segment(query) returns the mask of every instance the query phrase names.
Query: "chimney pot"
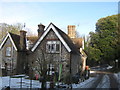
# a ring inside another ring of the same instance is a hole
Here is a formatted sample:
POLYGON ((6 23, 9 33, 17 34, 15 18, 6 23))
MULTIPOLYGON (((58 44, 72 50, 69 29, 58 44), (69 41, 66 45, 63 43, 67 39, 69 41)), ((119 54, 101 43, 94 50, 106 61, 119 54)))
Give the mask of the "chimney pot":
POLYGON ((44 30, 45 26, 43 24, 39 24, 38 27, 38 37, 41 37, 44 32, 44 30))

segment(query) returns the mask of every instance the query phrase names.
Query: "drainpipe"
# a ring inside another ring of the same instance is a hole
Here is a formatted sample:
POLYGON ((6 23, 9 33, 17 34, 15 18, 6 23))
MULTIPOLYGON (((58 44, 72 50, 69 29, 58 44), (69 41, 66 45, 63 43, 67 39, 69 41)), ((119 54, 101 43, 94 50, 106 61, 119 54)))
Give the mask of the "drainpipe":
POLYGON ((70 52, 70 89, 72 89, 72 75, 71 64, 72 56, 70 52))

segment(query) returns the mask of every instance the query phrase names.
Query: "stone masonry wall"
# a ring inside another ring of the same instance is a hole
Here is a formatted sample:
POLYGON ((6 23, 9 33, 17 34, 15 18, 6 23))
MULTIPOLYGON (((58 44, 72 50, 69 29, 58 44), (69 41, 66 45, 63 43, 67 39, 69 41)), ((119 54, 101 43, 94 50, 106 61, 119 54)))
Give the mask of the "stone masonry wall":
POLYGON ((80 55, 71 54, 71 64, 72 62, 71 66, 71 70, 72 76, 79 72, 79 71, 81 67, 80 66, 81 62, 81 58, 80 55))
POLYGON ((8 72, 8 76, 10 73, 9 72, 10 69, 12 69, 12 73, 11 74, 15 74, 16 72, 15 68, 16 70, 17 57, 17 53, 14 48, 9 38, 8 38, 5 44, 0 51, 0 58, 2 63, 2 67, 5 67, 5 63, 7 63, 8 72), (11 56, 6 56, 6 47, 9 47, 7 46, 11 47, 11 56))
POLYGON ((62 69, 62 73, 64 77, 65 73, 69 72, 69 66, 70 54, 67 50, 62 43, 61 41, 61 48, 60 53, 46 53, 46 42, 50 40, 59 40, 60 41, 53 31, 51 30, 44 39, 41 43, 33 53, 29 55, 29 59, 30 63, 34 63, 34 65, 37 58, 41 58, 42 57, 42 53, 46 54, 45 55, 45 57, 48 61, 48 63, 51 63, 55 65, 58 70, 59 70, 59 64, 62 64, 63 68, 62 69))

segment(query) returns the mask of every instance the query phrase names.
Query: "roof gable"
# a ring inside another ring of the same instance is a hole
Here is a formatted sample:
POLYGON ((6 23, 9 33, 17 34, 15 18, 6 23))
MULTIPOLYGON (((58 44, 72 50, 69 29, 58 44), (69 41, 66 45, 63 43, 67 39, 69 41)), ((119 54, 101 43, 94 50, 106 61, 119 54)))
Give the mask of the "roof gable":
POLYGON ((54 25, 54 26, 57 30, 64 40, 68 45, 70 48, 72 53, 76 54, 80 54, 80 53, 76 46, 68 35, 61 30, 57 27, 54 25))
POLYGON ((45 37, 51 29, 53 30, 56 35, 60 40, 68 51, 69 52, 71 52, 71 49, 65 41, 56 28, 54 24, 50 23, 49 25, 41 37, 40 37, 31 50, 32 51, 34 51, 45 37))
POLYGON ((43 34, 34 45, 32 49, 30 50, 33 51, 34 51, 45 37, 49 32, 51 29, 53 31, 62 43, 64 45, 68 52, 72 52, 71 53, 80 55, 80 53, 76 46, 73 44, 73 42, 68 35, 64 33, 64 32, 54 25, 55 24, 50 23, 49 25, 43 34))
POLYGON ((19 36, 11 33, 8 33, 3 40, 0 46, 0 49, 3 47, 7 39, 9 38, 12 44, 16 51, 18 50, 18 45, 20 44, 17 43, 19 38, 19 36))

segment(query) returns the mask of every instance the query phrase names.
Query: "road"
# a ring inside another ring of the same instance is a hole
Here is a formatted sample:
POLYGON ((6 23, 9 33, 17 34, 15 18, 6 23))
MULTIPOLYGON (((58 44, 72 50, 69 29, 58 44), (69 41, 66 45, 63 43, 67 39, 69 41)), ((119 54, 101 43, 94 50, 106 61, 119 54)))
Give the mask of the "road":
POLYGON ((93 89, 91 90, 95 89, 93 90, 97 89, 101 89, 99 90, 104 89, 106 90, 106 89, 110 90, 108 89, 112 90, 110 89, 116 90, 120 90, 120 81, 119 83, 118 77, 116 77, 114 73, 110 72, 108 72, 108 71, 104 69, 105 70, 101 69, 94 69, 90 71, 91 73, 91 77, 87 80, 85 80, 85 81, 78 84, 73 85, 73 88, 80 88, 78 89, 82 88, 87 89, 93 89))
POLYGON ((117 90, 120 90, 120 87, 118 86, 120 86, 118 82, 117 77, 116 79, 114 73, 105 71, 99 71, 95 70, 97 71, 91 71, 94 72, 90 75, 98 78, 96 79, 95 79, 91 86, 92 87, 87 87, 90 88, 109 88, 117 90))
POLYGON ((114 74, 110 74, 108 75, 110 79, 110 87, 113 88, 118 88, 119 83, 118 83, 116 79, 113 75, 114 74))
POLYGON ((120 90, 118 88, 119 84, 115 77, 114 78, 114 74, 113 73, 109 73, 109 75, 107 71, 106 73, 108 74, 106 74, 101 71, 101 74, 100 72, 96 74, 98 75, 98 76, 96 80, 94 80, 94 82, 91 87, 88 88, 113 88, 117 90, 117 89, 120 90))

